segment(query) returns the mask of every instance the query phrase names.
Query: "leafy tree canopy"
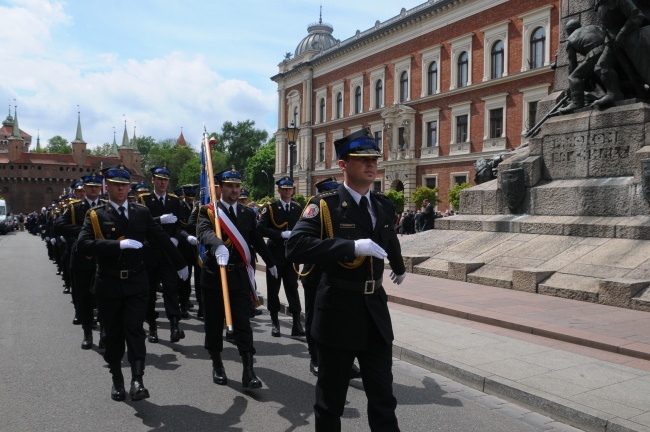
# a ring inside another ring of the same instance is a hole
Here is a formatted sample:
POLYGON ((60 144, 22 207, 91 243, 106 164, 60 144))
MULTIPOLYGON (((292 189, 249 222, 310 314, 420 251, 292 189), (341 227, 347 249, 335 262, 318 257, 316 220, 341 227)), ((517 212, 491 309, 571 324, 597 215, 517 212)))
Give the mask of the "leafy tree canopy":
POLYGON ((72 154, 72 148, 68 141, 60 136, 57 135, 49 139, 48 144, 46 148, 46 153, 67 154, 72 154))
POLYGON ((90 154, 94 156, 108 157, 110 155, 112 147, 112 144, 108 143, 105 143, 101 145, 94 148, 90 150, 90 154))
POLYGON ((392 201, 395 206, 397 212, 400 213, 404 211, 405 201, 404 191, 397 191, 392 189, 384 193, 392 201))
POLYGON ((422 203, 425 198, 428 199, 433 206, 443 201, 438 198, 439 189, 437 186, 432 189, 425 186, 420 186, 415 189, 411 196, 411 201, 416 205, 416 209, 422 207, 422 203))
POLYGON ((246 166, 245 181, 246 189, 250 192, 252 199, 256 199, 262 197, 273 194, 274 186, 275 148, 275 136, 268 143, 260 147, 256 153, 248 159, 246 166))
POLYGON ((251 120, 248 120, 235 124, 229 121, 224 122, 221 133, 216 135, 217 141, 217 150, 221 150, 221 145, 231 158, 229 162, 245 176, 246 174, 248 159, 254 155, 258 150, 268 139, 268 133, 264 130, 255 128, 255 122, 251 120))

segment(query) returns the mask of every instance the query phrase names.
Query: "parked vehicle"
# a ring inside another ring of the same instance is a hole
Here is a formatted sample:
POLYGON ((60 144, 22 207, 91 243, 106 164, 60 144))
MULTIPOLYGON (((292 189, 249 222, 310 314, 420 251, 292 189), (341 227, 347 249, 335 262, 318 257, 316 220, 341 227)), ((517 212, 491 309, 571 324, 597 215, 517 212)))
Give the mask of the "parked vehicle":
POLYGON ((8 216, 9 210, 5 200, 0 198, 0 233, 5 234, 13 228, 9 226, 8 216))

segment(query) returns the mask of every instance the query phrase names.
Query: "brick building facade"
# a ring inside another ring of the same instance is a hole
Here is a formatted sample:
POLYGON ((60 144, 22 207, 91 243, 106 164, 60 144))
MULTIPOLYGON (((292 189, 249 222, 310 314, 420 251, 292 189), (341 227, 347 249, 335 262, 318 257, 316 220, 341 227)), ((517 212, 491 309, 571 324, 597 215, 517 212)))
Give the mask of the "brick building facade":
POLYGON ((299 194, 313 195, 315 182, 332 175, 343 180, 336 163, 333 140, 368 126, 383 149, 375 190, 404 190, 408 207, 414 208, 408 199, 417 186, 440 187, 440 210, 448 209, 447 192, 455 183, 471 182, 474 175, 473 162, 519 146, 526 131, 535 124, 537 104, 551 92, 555 77, 552 66, 559 44, 559 0, 431 0, 409 10, 402 9, 400 14, 342 41, 334 39, 332 26, 321 22, 308 26, 309 33, 298 46, 293 57, 289 53, 279 65, 279 73, 271 78, 278 84, 279 105, 278 128, 276 134, 276 178, 289 174, 290 157, 286 129, 293 122, 301 129, 294 150, 294 176, 299 194))
POLYGON ((93 170, 99 171, 101 167, 108 167, 122 162, 132 171, 134 181, 142 180, 143 176, 140 168, 141 156, 134 143, 129 141, 125 127, 123 143, 119 148, 114 142, 114 154, 109 157, 92 156, 87 153, 87 143, 83 141, 80 116, 78 120, 76 138, 71 142, 72 154, 54 154, 30 152, 32 136, 19 129, 17 111, 13 117, 9 114, 2 124, 0 131, 0 196, 5 198, 14 214, 31 212, 49 206, 53 199, 57 199, 72 183, 93 170))

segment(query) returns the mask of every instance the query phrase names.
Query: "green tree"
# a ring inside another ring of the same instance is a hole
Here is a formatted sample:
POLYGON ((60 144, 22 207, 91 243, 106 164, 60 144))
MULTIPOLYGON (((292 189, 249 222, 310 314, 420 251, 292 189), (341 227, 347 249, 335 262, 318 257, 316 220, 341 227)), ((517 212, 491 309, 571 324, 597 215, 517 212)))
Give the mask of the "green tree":
POLYGON ((105 143, 101 145, 94 148, 90 150, 90 154, 94 156, 99 156, 106 157, 110 155, 112 147, 112 144, 108 143, 105 143))
POLYGON ((460 192, 464 189, 469 188, 471 185, 468 183, 463 183, 461 184, 455 184, 453 188, 449 190, 448 195, 448 201, 452 209, 459 210, 460 192))
POLYGON ((422 207, 422 203, 425 198, 428 199, 433 206, 443 201, 438 198, 439 189, 437 186, 432 189, 425 186, 420 186, 415 189, 411 196, 410 200, 415 204, 416 208, 422 207))
POLYGON ((294 200, 303 207, 305 207, 307 203, 306 201, 306 197, 300 194, 294 194, 293 197, 294 200))
POLYGON ((223 144, 223 150, 229 154, 229 160, 245 177, 247 169, 246 164, 249 158, 253 156, 258 150, 268 139, 268 132, 261 129, 255 129, 255 122, 251 120, 246 120, 235 125, 229 121, 224 122, 221 133, 217 135, 217 147, 220 151, 223 144))
POLYGON ((48 140, 48 146, 46 147, 47 153, 66 154, 72 154, 72 148, 68 141, 60 136, 56 135, 48 140))
POLYGON ((147 173, 152 167, 165 166, 170 170, 170 179, 169 181, 170 189, 176 189, 179 185, 179 179, 183 166, 198 156, 193 149, 185 146, 177 146, 174 139, 166 139, 152 147, 149 152, 148 158, 149 160, 144 172, 147 173))
POLYGON ((188 184, 199 184, 200 180, 200 174, 201 170, 200 161, 200 157, 198 153, 193 153, 193 155, 182 167, 179 174, 178 179, 178 187, 188 184))
POLYGON ((158 144, 155 139, 151 137, 146 137, 142 136, 137 138, 136 139, 136 146, 138 150, 141 154, 141 168, 143 172, 147 171, 147 167, 149 164, 149 154, 151 149, 158 144))
POLYGON ((257 152, 249 158, 246 164, 245 182, 250 193, 253 199, 266 196, 273 193, 274 185, 273 178, 275 163, 275 139, 274 137, 265 145, 261 146, 257 152))
POLYGON ((391 189, 384 194, 392 201, 395 206, 397 212, 400 213, 404 211, 405 200, 404 191, 398 191, 391 189))

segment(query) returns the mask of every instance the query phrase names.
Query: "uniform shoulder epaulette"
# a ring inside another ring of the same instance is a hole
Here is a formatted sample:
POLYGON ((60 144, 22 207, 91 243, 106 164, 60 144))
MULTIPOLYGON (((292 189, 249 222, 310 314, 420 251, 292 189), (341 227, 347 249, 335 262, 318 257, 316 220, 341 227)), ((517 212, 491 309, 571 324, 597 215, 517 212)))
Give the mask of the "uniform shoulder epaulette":
POLYGON ((177 195, 172 193, 168 193, 167 195, 174 198, 178 198, 178 197, 177 195))
POLYGON ((142 193, 138 196, 141 198, 146 197, 151 195, 151 193, 149 192, 145 192, 147 193, 142 193))
POLYGON ((251 208, 247 206, 243 205, 243 206, 239 207, 244 210, 243 211, 249 212, 253 212, 255 211, 251 208))
POLYGON ((135 201, 136 202, 131 203, 137 206, 147 207, 145 205, 139 202, 135 201))
POLYGON ((78 199, 74 199, 69 202, 70 205, 81 202, 83 200, 78 199))
POLYGON ((313 199, 319 200, 322 199, 329 198, 334 196, 338 196, 338 190, 331 190, 333 191, 329 191, 317 194, 313 199))
POLYGON ((104 203, 108 203, 108 200, 103 198, 99 200, 100 202, 104 203))

